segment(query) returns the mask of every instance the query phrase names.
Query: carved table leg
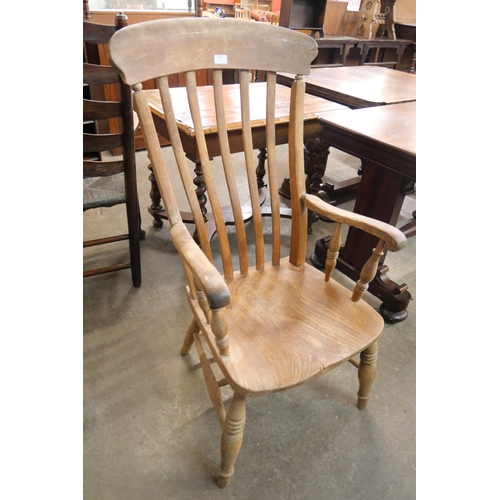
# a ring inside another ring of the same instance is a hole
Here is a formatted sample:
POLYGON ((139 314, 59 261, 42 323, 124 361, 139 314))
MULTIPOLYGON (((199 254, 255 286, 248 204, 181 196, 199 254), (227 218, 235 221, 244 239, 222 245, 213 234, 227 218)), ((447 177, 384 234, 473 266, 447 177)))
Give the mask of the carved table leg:
POLYGON ((408 73, 412 74, 416 74, 416 51, 415 51, 412 57, 411 64, 410 62, 410 67, 408 71, 408 73))
POLYGON ((266 148, 261 148, 258 157, 258 164, 256 168, 256 172, 257 182, 258 188, 263 188, 268 186, 264 182, 264 177, 266 173, 265 166, 265 162, 267 158, 267 152, 266 148))
MULTIPOLYGON (((306 141, 304 145, 304 156, 306 179, 306 192, 317 195, 323 190, 322 178, 325 172, 329 151, 329 147, 326 142, 319 138, 314 138, 306 141)), ((290 179, 285 177, 279 190, 280 195, 290 200, 290 179)))
MULTIPOLYGON (((163 227, 163 219, 166 219, 165 210, 161 203, 161 195, 157 185, 151 164, 147 167, 151 171, 149 178, 151 185, 150 196, 151 200, 151 204, 148 210, 153 217, 153 225, 158 228, 163 227)), ((207 211, 206 207, 207 199, 205 194, 206 192, 206 188, 200 162, 198 161, 194 161, 195 165, 194 171, 196 175, 193 181, 196 187, 196 193, 203 216, 205 221, 207 221, 207 211)))
POLYGON ((228 486, 234 473, 234 464, 242 444, 246 413, 246 397, 235 392, 226 416, 221 443, 221 463, 219 467, 219 471, 217 483, 220 488, 224 488, 228 486))
POLYGON ((205 221, 207 221, 206 215, 207 211, 206 207, 207 199, 205 194, 206 192, 206 187, 200 161, 196 159, 195 163, 195 167, 194 171, 196 175, 192 182, 196 185, 196 193, 203 216, 205 221))
POLYGON ((153 223, 154 227, 159 228, 163 227, 163 219, 156 214, 165 210, 161 204, 161 197, 151 164, 147 166, 151 173, 149 177, 151 184, 150 196, 151 200, 151 204, 149 208, 149 212, 153 217, 153 223))
MULTIPOLYGON (((332 205, 336 205, 337 202, 354 199, 357 193, 360 180, 360 177, 356 177, 335 183, 335 186, 329 182, 323 183, 323 178, 325 173, 328 157, 330 153, 328 144, 321 138, 307 140, 304 147, 305 161, 305 170, 307 175, 306 182, 306 191, 319 197, 332 205)), ((279 190, 279 194, 285 198, 290 200, 290 192, 289 179, 285 177, 279 190)), ((311 224, 318 219, 314 214, 309 229, 311 228, 311 224)), ((361 177, 361 167, 356 174, 361 177)), ((329 222, 329 219, 321 219, 329 222)))
MULTIPOLYGON (((304 158, 306 178, 306 192, 321 197, 326 201, 331 202, 326 196, 323 189, 322 179, 326 170, 327 160, 330 153, 328 144, 322 138, 314 138, 306 141, 304 145, 304 158)), ((290 179, 285 177, 279 190, 279 194, 285 198, 290 199, 290 179)), ((308 211, 308 233, 312 233, 312 224, 318 220, 318 215, 314 212, 308 211)))
POLYGON ((326 168, 328 157, 330 153, 329 148, 325 141, 319 138, 306 140, 304 151, 304 156, 306 179, 306 189, 308 193, 318 196, 322 188, 322 181, 326 168))
MULTIPOLYGON (((306 178, 306 192, 320 197, 325 198, 322 194, 323 188, 322 179, 325 173, 328 157, 330 153, 328 144, 320 138, 306 140, 304 150, 304 159, 306 178)), ((308 211, 308 233, 312 234, 312 224, 316 222, 319 218, 316 212, 308 211)))

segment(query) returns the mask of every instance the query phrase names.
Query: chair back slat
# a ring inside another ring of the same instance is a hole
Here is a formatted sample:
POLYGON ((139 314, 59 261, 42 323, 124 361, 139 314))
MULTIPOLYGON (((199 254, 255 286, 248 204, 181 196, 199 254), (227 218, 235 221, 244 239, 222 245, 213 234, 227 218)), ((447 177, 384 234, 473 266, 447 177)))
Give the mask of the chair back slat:
POLYGON ((83 120, 96 120, 109 118, 120 117, 122 112, 121 104, 119 102, 109 101, 99 101, 83 99, 83 120))
POLYGON ((124 171, 124 163, 122 160, 110 161, 93 161, 83 160, 83 178, 96 177, 104 177, 118 174, 124 171))
POLYGON ((231 253, 222 209, 215 184, 214 176, 212 170, 203 125, 197 92, 196 71, 185 72, 187 95, 197 143, 197 147, 204 179, 206 190, 211 207, 218 237, 224 271, 224 275, 227 279, 231 279, 233 271, 231 253))
POLYGON ((83 63, 83 83, 91 85, 96 84, 98 85, 119 83, 119 77, 115 69, 109 66, 104 66, 88 63, 83 63))
POLYGON ((119 134, 89 134, 83 133, 83 153, 98 152, 110 151, 111 150, 122 146, 122 136, 119 134))
MULTIPOLYGON (((211 261, 213 260, 210 243, 204 222, 205 222, 196 194, 193 189, 193 184, 191 174, 191 170, 188 165, 179 133, 176 120, 171 97, 168 77, 165 76, 158 79, 161 98, 165 116, 165 120, 174 155, 178 169, 189 204, 197 230, 197 235, 200 245, 204 252, 211 261)), ((153 162, 153 167, 159 187, 161 186, 158 176, 164 177, 168 176, 164 162, 162 157, 157 170, 153 162)), ((145 101, 144 107, 145 107, 144 113, 147 117, 154 130, 154 125, 152 121, 145 94, 140 95, 145 101)), ((154 141, 155 147, 159 152, 160 148, 159 141, 156 133, 152 131, 150 141, 154 141)), ((177 221, 171 217, 170 212, 173 208, 167 208, 168 217, 171 224, 177 221)), ((175 203, 175 196, 171 199, 171 203, 175 203)), ((175 209, 178 214, 177 205, 175 209)))
POLYGON ((252 210, 252 222, 254 230, 256 267, 261 271, 264 267, 264 246, 262 220, 259 192, 255 172, 255 164, 254 151, 251 128, 250 111, 250 91, 249 86, 251 78, 251 72, 248 70, 240 70, 240 91, 241 113, 242 133, 244 154, 248 185, 252 210))
POLYGON ((275 147, 276 143, 275 111, 276 103, 276 72, 267 72, 266 123, 267 167, 268 179, 269 183, 268 187, 272 214, 272 265, 278 267, 281 255, 281 235, 280 196, 278 190, 278 186, 276 156, 276 151, 275 147))
POLYGON ((214 82, 214 96, 219 144, 224 172, 230 200, 236 235, 240 270, 241 275, 248 273, 248 255, 246 234, 244 221, 241 206, 241 199, 239 195, 232 162, 226 123, 223 90, 223 74, 222 70, 214 70, 213 76, 214 82))
MULTIPOLYGON (((148 98, 142 89, 142 85, 135 86, 133 95, 141 127, 148 152, 148 156, 152 163, 160 192, 163 201, 169 218, 170 224, 174 225, 182 220, 178 206, 175 199, 175 193, 168 174, 153 120, 149 107, 148 98)), ((169 133, 177 132, 177 128, 174 121, 174 127, 169 133)), ((165 82, 160 79, 160 92, 165 82)), ((210 255, 209 249, 204 248, 205 254, 210 255)), ((166 109, 166 113, 171 112, 171 102, 170 109, 166 109)), ((169 120, 167 121, 167 126, 171 128, 169 120)), ((173 145, 175 142, 175 135, 173 139, 173 145)))
POLYGON ((307 222, 308 212, 301 200, 306 193, 304 165, 303 138, 303 114, 305 91, 305 84, 301 75, 298 75, 292 85, 289 124, 289 155, 290 177, 290 186, 292 217, 291 239, 290 250, 290 262, 296 266, 300 266, 304 265, 306 257, 307 231, 307 222))
POLYGON ((90 43, 97 44, 107 44, 116 31, 116 27, 112 25, 107 25, 89 22, 83 22, 83 40, 90 43))

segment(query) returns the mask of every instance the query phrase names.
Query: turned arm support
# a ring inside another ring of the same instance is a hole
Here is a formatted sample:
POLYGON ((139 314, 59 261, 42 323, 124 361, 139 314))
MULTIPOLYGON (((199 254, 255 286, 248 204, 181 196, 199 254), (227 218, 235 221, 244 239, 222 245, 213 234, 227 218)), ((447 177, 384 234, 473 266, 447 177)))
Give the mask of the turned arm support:
POLYGON ((211 310, 218 310, 228 305, 231 300, 230 292, 225 282, 223 277, 198 246, 188 231, 184 223, 179 222, 171 227, 171 238, 184 263, 193 274, 197 285, 200 286, 205 295, 211 310))
POLYGON ((315 196, 305 194, 302 199, 307 208, 337 223, 330 242, 325 263, 325 281, 329 280, 337 260, 341 243, 341 232, 342 224, 346 224, 364 231, 377 237, 379 240, 370 257, 361 270, 359 279, 353 291, 352 301, 359 301, 371 282, 375 277, 380 259, 384 254, 386 248, 391 251, 398 251, 406 245, 406 237, 400 230, 389 224, 332 206, 315 196))
POLYGON ((303 197, 304 204, 310 210, 339 223, 355 227, 371 234, 386 242, 386 248, 390 251, 398 251, 405 247, 407 240, 404 234, 397 228, 387 223, 368 217, 338 208, 330 205, 318 197, 313 195, 305 194, 303 197))

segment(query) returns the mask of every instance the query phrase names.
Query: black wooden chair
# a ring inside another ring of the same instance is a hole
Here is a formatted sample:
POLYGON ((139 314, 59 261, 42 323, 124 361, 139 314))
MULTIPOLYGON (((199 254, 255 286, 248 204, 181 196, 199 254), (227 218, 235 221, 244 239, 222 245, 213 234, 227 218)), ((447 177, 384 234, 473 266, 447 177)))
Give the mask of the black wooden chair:
POLYGON ((84 241, 83 248, 128 240, 130 258, 128 263, 108 265, 104 267, 84 271, 83 276, 87 277, 124 269, 131 269, 133 286, 139 287, 141 283, 140 240, 145 237, 140 225, 140 214, 136 181, 136 172, 134 138, 134 132, 137 122, 132 106, 131 89, 122 80, 113 68, 100 64, 99 53, 104 49, 114 32, 127 24, 127 17, 121 13, 116 16, 115 26, 98 24, 83 20, 83 32, 84 52, 83 75, 84 94, 83 105, 83 210, 110 207, 120 204, 125 204, 128 228, 127 233, 84 241))

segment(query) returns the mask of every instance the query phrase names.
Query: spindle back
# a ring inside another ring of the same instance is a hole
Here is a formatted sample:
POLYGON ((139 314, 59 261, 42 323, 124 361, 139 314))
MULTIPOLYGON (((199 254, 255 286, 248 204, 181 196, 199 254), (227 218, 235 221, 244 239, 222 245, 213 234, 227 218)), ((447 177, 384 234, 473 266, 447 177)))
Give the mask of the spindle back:
POLYGON ((283 28, 257 23, 247 23, 204 18, 163 20, 137 24, 122 30, 113 37, 109 49, 111 63, 117 68, 125 82, 132 86, 136 107, 155 175, 171 226, 182 221, 170 176, 161 151, 147 96, 139 82, 157 79, 165 121, 179 172, 195 223, 197 238, 205 254, 212 260, 210 240, 192 176, 192 165, 188 165, 178 126, 188 126, 195 137, 206 191, 216 227, 224 276, 230 280, 234 272, 231 247, 237 248, 240 273, 246 274, 250 265, 244 216, 242 212, 242 196, 249 196, 251 205, 255 255, 255 265, 258 270, 264 269, 264 235, 260 196, 255 171, 255 160, 252 127, 256 126, 255 111, 263 107, 262 96, 265 101, 265 125, 268 185, 267 196, 271 207, 272 233, 272 265, 278 266, 280 260, 281 230, 275 143, 276 73, 281 71, 298 75, 290 93, 289 130, 289 158, 290 176, 298 179, 292 194, 292 257, 298 266, 304 259, 307 229, 306 212, 299 201, 299 190, 305 191, 303 155, 303 112, 304 84, 301 75, 309 73, 310 63, 317 54, 317 44, 311 37, 283 28), (224 176, 215 176, 206 140, 205 111, 200 105, 196 75, 202 69, 212 70, 214 104, 220 153, 224 172, 224 176), (234 124, 225 117, 229 106, 233 112, 235 98, 241 111, 239 120, 248 187, 242 193, 241 182, 237 185, 228 136, 234 124), (168 75, 183 73, 191 117, 176 116, 168 75), (236 236, 236 245, 229 245, 225 216, 219 196, 221 178, 225 179, 229 195, 236 236), (228 69, 238 73, 239 89, 228 97, 222 77, 228 69), (266 74, 265 83, 254 84, 252 80, 255 71, 266 74), (259 92, 252 91, 255 85, 267 87, 259 92), (259 96, 259 102, 252 104, 251 97, 259 96), (262 42, 265 38, 267 50, 262 52, 262 42))

